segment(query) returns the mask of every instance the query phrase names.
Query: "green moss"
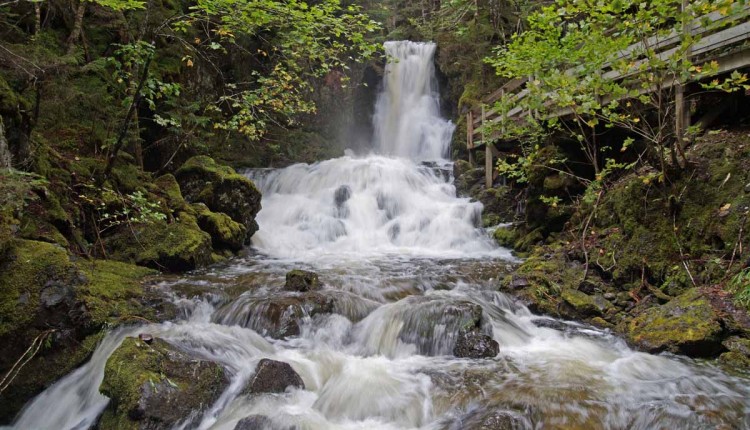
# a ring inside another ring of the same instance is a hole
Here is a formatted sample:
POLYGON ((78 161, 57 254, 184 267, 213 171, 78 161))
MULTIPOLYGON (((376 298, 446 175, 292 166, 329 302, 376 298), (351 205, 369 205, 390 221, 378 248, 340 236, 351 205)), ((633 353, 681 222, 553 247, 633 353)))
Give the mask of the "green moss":
POLYGON ((64 249, 48 243, 26 240, 15 240, 11 244, 7 259, 0 267, 0 300, 0 337, 28 325, 34 319, 40 302, 40 291, 49 281, 56 280, 73 284, 72 279, 75 275, 75 269, 64 249))
POLYGON ((153 193, 163 196, 168 208, 174 212, 181 211, 190 211, 189 206, 183 197, 179 185, 174 176, 170 174, 166 174, 154 180, 151 189, 153 193))
POLYGON ((200 229, 193 219, 184 218, 169 224, 162 221, 126 228, 105 240, 105 244, 109 249, 111 258, 144 266, 172 271, 190 270, 211 263, 211 237, 200 229))
POLYGON ((508 248, 512 248, 514 244, 517 239, 517 231, 512 227, 499 227, 494 231, 493 236, 497 243, 501 246, 508 248))
POLYGON ((164 358, 162 340, 154 339, 156 349, 135 338, 126 338, 115 352, 108 359, 105 367, 104 376, 100 389, 103 394, 111 398, 115 409, 127 412, 137 410, 141 393, 140 388, 147 383, 155 383, 162 380, 163 370, 160 364, 164 358))
POLYGON ((695 356, 709 356, 721 349, 720 343, 722 331, 722 327, 719 321, 719 317, 707 299, 696 289, 692 289, 664 305, 648 309, 629 323, 628 328, 628 335, 630 340, 650 351, 668 351, 695 356))
POLYGON ((123 193, 131 193, 135 191, 144 191, 143 184, 148 181, 147 174, 139 170, 137 166, 134 164, 118 161, 112 170, 112 179, 115 185, 116 189, 123 193))
POLYGON ((199 227, 211 236, 214 249, 228 249, 232 251, 238 251, 242 248, 246 238, 247 230, 244 226, 234 221, 227 215, 223 213, 217 213, 210 211, 205 204, 199 203, 192 206, 196 213, 197 222, 199 227))
POLYGON ((222 367, 215 363, 194 359, 158 338, 147 344, 135 338, 125 338, 119 348, 109 357, 105 366, 104 377, 100 387, 101 392, 112 399, 99 427, 103 430, 137 428, 170 428, 193 412, 205 410, 214 402, 228 382, 222 367))
POLYGON ((79 288, 79 297, 85 306, 93 324, 100 326, 102 325, 128 321, 130 317, 142 317, 153 320, 153 308, 144 306, 139 300, 143 298, 144 292, 141 283, 144 277, 155 273, 153 270, 121 262, 104 260, 97 260, 89 262, 83 262, 79 266, 89 282, 79 288))
POLYGON ((561 298, 565 304, 572 308, 572 314, 581 317, 601 316, 608 310, 612 308, 612 304, 602 297, 598 296, 591 296, 580 291, 570 288, 564 288, 561 293, 561 298))

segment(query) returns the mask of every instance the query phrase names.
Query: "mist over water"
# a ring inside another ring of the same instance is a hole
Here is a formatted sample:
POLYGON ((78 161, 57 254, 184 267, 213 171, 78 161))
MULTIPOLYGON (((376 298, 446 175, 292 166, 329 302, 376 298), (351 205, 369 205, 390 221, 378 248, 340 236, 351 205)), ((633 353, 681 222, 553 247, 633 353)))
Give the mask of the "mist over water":
POLYGON ((107 335, 89 362, 45 391, 28 405, 12 429, 90 429, 108 402, 98 391, 106 360, 125 336, 146 332, 164 339, 184 351, 226 367, 231 384, 205 414, 175 427, 179 429, 233 430, 241 419, 255 414, 270 417, 277 429, 320 430, 351 430, 624 429, 737 429, 750 427, 750 385, 747 378, 727 375, 712 365, 674 356, 657 356, 634 351, 615 335, 586 325, 536 315, 499 290, 499 280, 513 271, 517 262, 506 249, 496 247, 479 226, 482 204, 456 197, 450 176, 451 163, 445 159, 453 125, 439 117, 432 62, 435 45, 388 41, 386 51, 399 61, 388 64, 375 119, 377 155, 338 158, 310 165, 300 164, 277 170, 255 170, 247 173, 263 192, 263 208, 257 218, 260 228, 253 238, 253 253, 184 277, 164 277, 158 288, 173 292, 181 321, 115 330, 107 335), (324 286, 315 296, 330 303, 333 311, 314 315, 307 311, 299 320, 299 334, 276 340, 270 334, 274 321, 268 310, 271 305, 305 299, 305 294, 283 290, 285 272, 298 268, 317 271, 324 286), (307 387, 271 395, 242 395, 242 390, 263 357, 290 363, 307 387), (452 353, 467 317, 501 345, 497 356, 485 359, 456 358, 452 353), (179 292, 185 288, 206 293, 196 296, 179 292), (245 291, 235 298, 229 291, 245 291))

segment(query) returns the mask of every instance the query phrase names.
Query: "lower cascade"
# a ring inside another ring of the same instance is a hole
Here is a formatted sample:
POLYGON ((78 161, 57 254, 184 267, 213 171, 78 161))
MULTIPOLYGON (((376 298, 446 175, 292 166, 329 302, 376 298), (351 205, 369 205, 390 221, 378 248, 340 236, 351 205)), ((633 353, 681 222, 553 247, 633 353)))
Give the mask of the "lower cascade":
POLYGON ((712 365, 683 357, 637 352, 607 330, 535 314, 498 289, 499 279, 512 272, 517 261, 507 249, 497 247, 480 226, 482 204, 456 196, 447 153, 453 126, 440 117, 432 67, 433 43, 389 42, 385 48, 396 61, 388 65, 374 120, 376 134, 373 154, 346 156, 310 165, 298 164, 284 169, 248 171, 263 194, 258 231, 246 256, 179 278, 163 277, 156 286, 171 294, 179 316, 175 321, 118 328, 109 332, 85 365, 65 377, 28 403, 10 429, 69 429, 116 428, 111 400, 101 392, 111 378, 128 379, 128 372, 141 370, 141 355, 162 357, 163 374, 155 372, 133 391, 139 406, 135 428, 243 430, 248 429, 352 430, 357 429, 671 429, 750 428, 750 384, 745 377, 728 375, 712 365), (203 387, 206 401, 196 401, 188 387, 203 387), (158 407, 163 399, 183 399, 165 409, 158 407))

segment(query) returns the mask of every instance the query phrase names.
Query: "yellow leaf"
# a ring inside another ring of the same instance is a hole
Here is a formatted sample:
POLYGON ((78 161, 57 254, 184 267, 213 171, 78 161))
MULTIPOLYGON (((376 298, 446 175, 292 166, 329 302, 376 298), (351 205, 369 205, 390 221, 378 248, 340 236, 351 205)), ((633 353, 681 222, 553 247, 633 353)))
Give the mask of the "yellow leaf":
POLYGON ((194 40, 194 41, 196 44, 200 44, 201 43, 201 39, 197 37, 194 40))
POLYGON ((193 67, 194 64, 192 60, 190 59, 188 59, 186 63, 187 67, 193 67))
POLYGON ((731 207, 731 203, 728 203, 724 205, 720 208, 720 211, 726 211, 730 209, 731 207))

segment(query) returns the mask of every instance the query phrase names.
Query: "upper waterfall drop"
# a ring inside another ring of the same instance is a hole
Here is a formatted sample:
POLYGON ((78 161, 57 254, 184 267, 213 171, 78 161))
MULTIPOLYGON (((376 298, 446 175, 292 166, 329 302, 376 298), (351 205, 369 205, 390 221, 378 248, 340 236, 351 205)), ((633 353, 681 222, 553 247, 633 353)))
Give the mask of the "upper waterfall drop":
POLYGON ((380 154, 405 158, 420 161, 436 161, 448 158, 449 147, 455 126, 440 116, 439 92, 435 76, 434 57, 436 47, 435 43, 428 43, 405 41, 389 41, 384 44, 386 55, 388 59, 383 80, 383 89, 377 99, 373 123, 375 135, 375 147, 380 154))

